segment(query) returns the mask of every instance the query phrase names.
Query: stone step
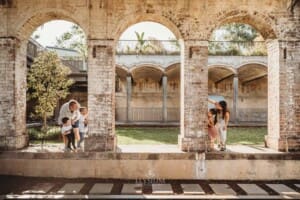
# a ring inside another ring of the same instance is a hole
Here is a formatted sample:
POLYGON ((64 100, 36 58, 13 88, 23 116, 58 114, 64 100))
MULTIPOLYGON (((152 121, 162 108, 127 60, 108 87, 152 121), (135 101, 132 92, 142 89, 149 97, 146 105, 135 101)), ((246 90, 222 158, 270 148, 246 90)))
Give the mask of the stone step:
POLYGON ((247 194, 248 195, 268 195, 268 192, 267 192, 255 184, 238 184, 238 186, 240 186, 247 194))
POLYGON ((120 193, 125 194, 141 194, 142 192, 142 184, 124 184, 122 190, 122 192, 120 193))
POLYGON ((202 194, 204 195, 205 193, 201 186, 198 184, 181 184, 181 186, 183 190, 184 194, 202 194))
POLYGON ((57 193, 60 194, 78 194, 80 190, 81 190, 84 185, 84 183, 69 183, 65 184, 61 189, 59 189, 57 193))
POLYGON ((94 185, 89 192, 89 194, 110 194, 112 189, 113 185, 112 183, 98 183, 94 184, 94 185))
POLYGON ((173 194, 173 192, 172 188, 170 184, 152 184, 152 194, 173 194))
POLYGON ((283 195, 288 194, 300 194, 289 187, 283 184, 265 184, 274 190, 278 193, 283 195))
POLYGON ((216 195, 236 195, 235 191, 227 184, 209 184, 210 186, 213 190, 216 195))
POLYGON ((22 192, 24 194, 45 194, 49 192, 51 188, 52 188, 56 185, 52 183, 40 183, 38 184, 37 184, 33 186, 29 189, 22 192))

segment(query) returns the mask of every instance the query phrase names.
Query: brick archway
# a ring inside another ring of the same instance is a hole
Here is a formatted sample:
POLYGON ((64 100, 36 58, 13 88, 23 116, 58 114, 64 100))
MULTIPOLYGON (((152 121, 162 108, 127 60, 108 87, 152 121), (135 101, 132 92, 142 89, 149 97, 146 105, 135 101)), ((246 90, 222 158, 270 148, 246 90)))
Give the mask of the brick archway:
POLYGON ((36 10, 33 12, 27 12, 25 16, 15 24, 16 28, 16 36, 18 39, 27 41, 30 36, 36 28, 47 22, 54 20, 65 20, 73 23, 78 25, 82 28, 86 35, 88 35, 88 29, 85 24, 78 19, 74 14, 64 9, 50 8, 46 8, 48 9, 36 10))
POLYGON ((16 24, 16 31, 14 39, 14 60, 13 62, 15 67, 13 88, 14 96, 12 102, 15 106, 14 105, 15 112, 13 117, 14 121, 15 134, 17 138, 13 141, 15 141, 14 147, 6 147, 9 148, 22 148, 28 144, 28 136, 26 130, 26 81, 27 66, 26 64, 27 46, 28 40, 36 28, 45 23, 54 20, 64 20, 72 22, 78 24, 74 19, 71 14, 64 10, 56 9, 42 9, 32 13, 28 12, 24 19, 18 21, 18 24, 16 24))
POLYGON ((267 16, 263 14, 256 11, 252 11, 252 12, 244 10, 232 10, 224 12, 225 11, 223 11, 217 14, 215 20, 214 18, 214 23, 211 23, 210 32, 210 36, 214 30, 221 26, 225 24, 234 23, 241 23, 250 25, 256 29, 263 37, 265 40, 268 39, 273 39, 277 38, 278 33, 276 32, 275 25, 275 21, 270 17, 272 16, 267 16))
POLYGON ((161 15, 156 14, 142 13, 134 13, 129 15, 123 16, 122 16, 121 20, 120 18, 118 24, 113 34, 113 37, 115 41, 119 41, 118 40, 123 32, 128 28, 133 25, 142 22, 149 21, 158 23, 164 26, 170 30, 176 37, 176 39, 181 39, 183 34, 182 34, 178 28, 173 22, 161 15))

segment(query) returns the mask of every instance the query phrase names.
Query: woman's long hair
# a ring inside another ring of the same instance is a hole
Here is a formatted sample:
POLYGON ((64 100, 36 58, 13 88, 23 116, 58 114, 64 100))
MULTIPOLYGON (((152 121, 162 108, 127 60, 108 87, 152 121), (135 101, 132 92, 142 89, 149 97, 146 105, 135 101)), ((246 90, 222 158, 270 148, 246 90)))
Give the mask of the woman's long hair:
POLYGON ((227 104, 226 101, 222 101, 224 100, 220 101, 219 100, 219 104, 222 108, 222 119, 225 119, 225 116, 226 112, 229 112, 227 108, 227 104))

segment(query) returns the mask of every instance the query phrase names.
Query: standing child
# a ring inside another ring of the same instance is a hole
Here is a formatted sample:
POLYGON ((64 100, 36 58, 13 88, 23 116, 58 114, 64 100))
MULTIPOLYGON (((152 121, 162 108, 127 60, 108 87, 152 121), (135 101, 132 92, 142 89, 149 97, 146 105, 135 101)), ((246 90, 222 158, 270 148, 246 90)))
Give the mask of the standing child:
POLYGON ((208 137, 209 135, 210 144, 208 150, 209 151, 213 151, 214 149, 214 142, 215 140, 218 136, 218 132, 216 127, 215 126, 217 122, 217 113, 216 109, 213 109, 213 108, 208 111, 208 137))
POLYGON ((67 146, 68 150, 72 150, 71 146, 71 142, 72 144, 74 152, 76 150, 75 143, 75 138, 74 133, 72 127, 71 121, 68 117, 64 117, 62 120, 62 126, 61 131, 62 135, 66 136, 68 141, 67 144, 67 146))
POLYGON ((77 146, 79 148, 81 148, 81 143, 83 142, 85 135, 87 132, 87 123, 88 123, 87 121, 88 111, 86 107, 82 107, 78 110, 80 111, 79 124, 79 128, 80 140, 78 141, 77 146))

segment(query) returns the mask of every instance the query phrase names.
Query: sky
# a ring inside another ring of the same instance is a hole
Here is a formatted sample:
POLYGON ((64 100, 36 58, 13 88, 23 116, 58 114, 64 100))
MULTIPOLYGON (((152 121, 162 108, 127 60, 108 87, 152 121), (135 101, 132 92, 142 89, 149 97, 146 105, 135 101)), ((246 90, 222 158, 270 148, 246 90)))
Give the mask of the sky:
MULTIPOLYGON (((146 39, 149 37, 153 37, 160 40, 167 40, 176 38, 175 36, 169 29, 162 25, 158 23, 152 22, 142 22, 134 25, 130 27, 126 30, 124 32, 120 37, 121 40, 136 40, 136 38, 135 31, 140 33, 145 32, 145 34, 144 38, 146 39)), ((70 30, 73 23, 61 20, 55 20, 46 23, 39 27, 33 34, 33 35, 38 34, 40 37, 37 41, 44 46, 54 46, 56 41, 56 38, 63 34, 64 33, 70 30)))

